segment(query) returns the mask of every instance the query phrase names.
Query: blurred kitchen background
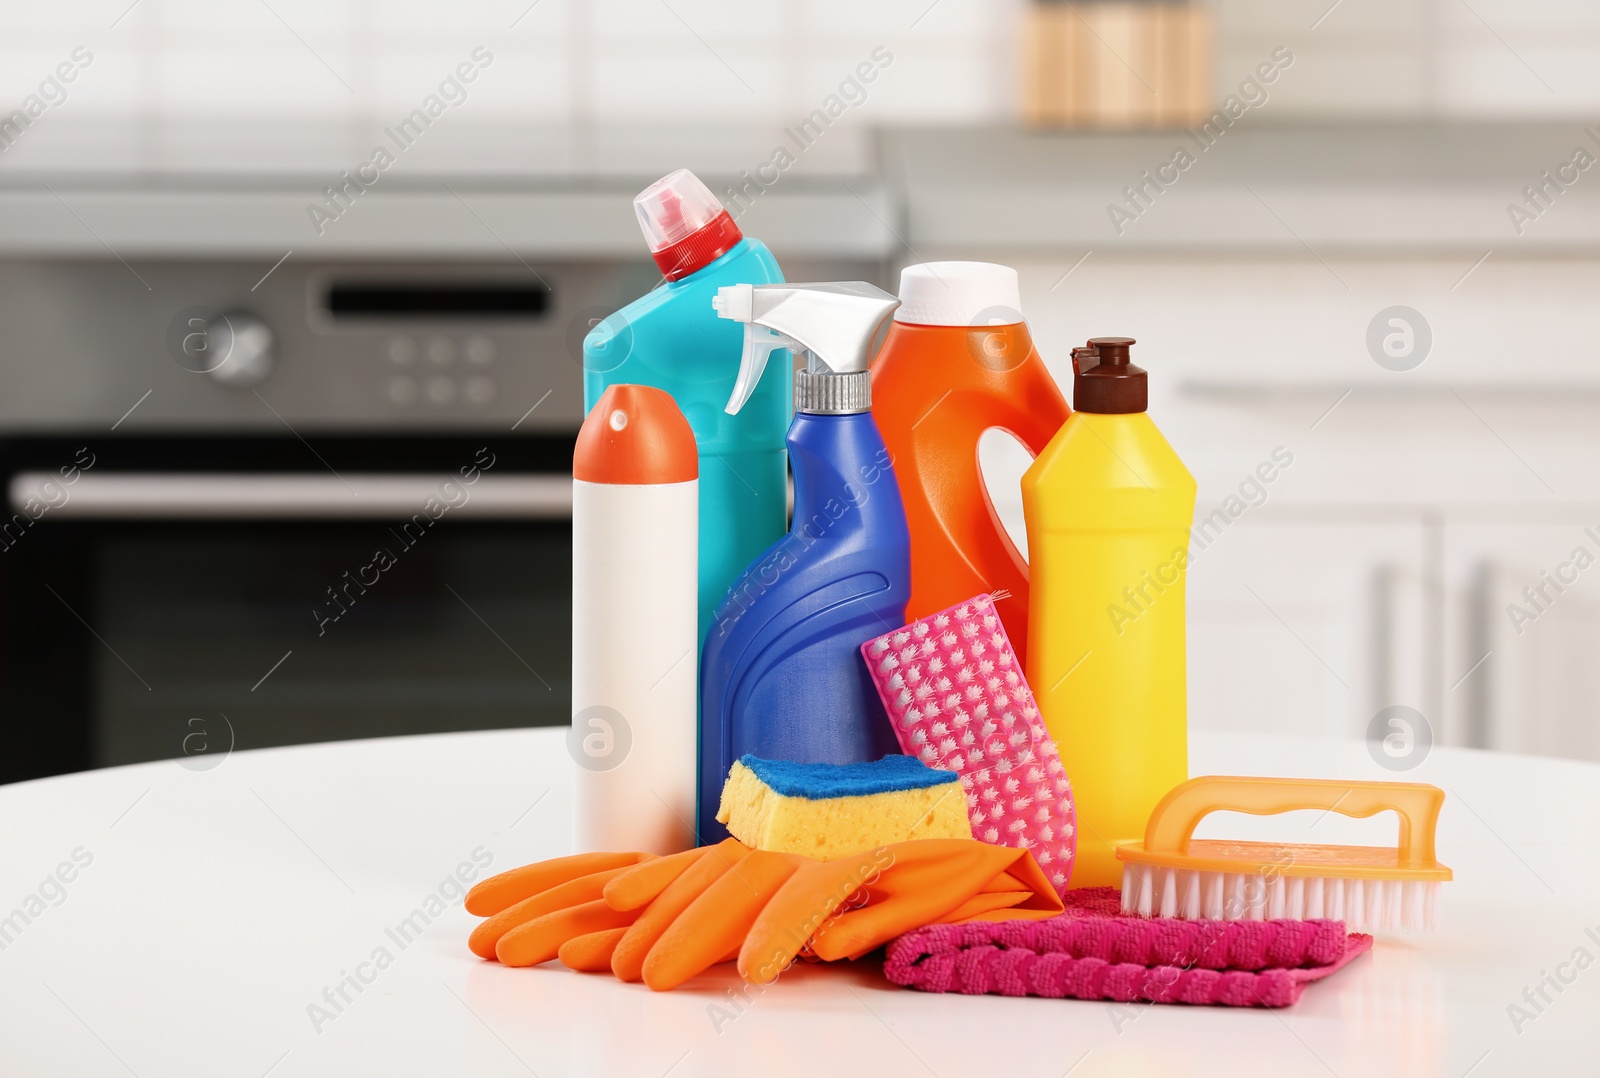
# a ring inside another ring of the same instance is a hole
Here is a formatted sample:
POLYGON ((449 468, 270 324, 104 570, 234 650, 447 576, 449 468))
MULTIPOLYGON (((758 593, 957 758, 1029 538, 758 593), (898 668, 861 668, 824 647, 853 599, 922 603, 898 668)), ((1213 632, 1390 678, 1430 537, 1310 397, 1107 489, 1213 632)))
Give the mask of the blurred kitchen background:
MULTIPOLYGON (((557 0, 445 3, 357 0, 115 0, 7 7, 0 15, 0 460, 10 504, 0 535, 0 677, 7 748, 0 780, 165 756, 202 768, 229 746, 566 721, 570 447, 581 413, 579 340, 592 323, 657 282, 629 207, 634 192, 672 168, 694 168, 795 279, 866 278, 893 290, 903 264, 956 257, 1014 264, 1039 348, 1064 379, 1069 349, 1092 335, 1132 335, 1152 381, 1152 414, 1201 482, 1190 596, 1190 721, 1202 728, 1374 738, 1399 770, 1430 742, 1600 759, 1600 368, 1594 335, 1600 244, 1600 7, 1571 0, 1222 0, 1194 5, 1003 0, 557 0), (430 496, 448 508, 405 530, 430 496)), ((983 449, 994 500, 1020 540, 1020 447, 996 432, 983 449)))

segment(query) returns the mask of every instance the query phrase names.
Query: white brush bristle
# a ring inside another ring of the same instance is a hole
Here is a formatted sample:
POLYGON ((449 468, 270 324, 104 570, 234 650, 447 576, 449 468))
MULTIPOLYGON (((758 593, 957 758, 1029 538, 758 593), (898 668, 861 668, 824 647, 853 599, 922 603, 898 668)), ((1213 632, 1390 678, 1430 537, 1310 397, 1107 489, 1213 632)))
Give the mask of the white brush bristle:
POLYGON ((1224 920, 1321 919, 1343 920, 1349 930, 1413 932, 1437 929, 1440 881, 1392 881, 1311 877, 1270 877, 1256 873, 1220 873, 1125 863, 1121 895, 1122 912, 1148 917, 1224 920))

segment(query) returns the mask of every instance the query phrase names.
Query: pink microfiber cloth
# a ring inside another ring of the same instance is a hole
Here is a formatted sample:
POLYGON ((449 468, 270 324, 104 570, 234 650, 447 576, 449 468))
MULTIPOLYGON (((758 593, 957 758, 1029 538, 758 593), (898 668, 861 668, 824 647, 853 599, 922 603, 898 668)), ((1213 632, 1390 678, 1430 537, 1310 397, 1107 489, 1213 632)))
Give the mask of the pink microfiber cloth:
POLYGON ((1297 1003, 1306 985, 1329 975, 1372 947, 1372 936, 1346 933, 1342 922, 1329 920, 1219 921, 1121 917, 1118 894, 1112 887, 1071 892, 1068 912, 1054 919, 931 925, 900 937, 889 945, 884 973, 895 983, 925 991, 1099 1000, 1284 1007, 1297 1003))
POLYGON ((903 751, 933 768, 961 775, 974 837, 983 842, 1029 850, 1057 892, 1065 895, 1075 852, 1075 817, 1068 779, 994 606, 994 598, 986 593, 866 642, 861 650, 903 751))

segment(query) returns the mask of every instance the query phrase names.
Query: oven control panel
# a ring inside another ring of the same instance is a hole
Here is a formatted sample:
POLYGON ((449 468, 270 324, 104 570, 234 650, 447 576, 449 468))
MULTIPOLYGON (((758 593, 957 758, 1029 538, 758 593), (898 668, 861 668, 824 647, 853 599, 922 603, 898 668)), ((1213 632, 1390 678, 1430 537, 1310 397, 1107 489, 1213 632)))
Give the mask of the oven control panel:
POLYGON ((443 333, 433 333, 421 338, 408 334, 396 334, 385 343, 384 351, 394 370, 384 381, 381 393, 391 405, 402 409, 414 406, 445 407, 461 401, 470 406, 482 407, 491 404, 498 391, 494 368, 499 348, 493 336, 477 333, 462 337, 443 333))
MULTIPOLYGON (((643 254, 636 261, 525 261, 521 259, 433 262, 383 259, 318 261, 294 251, 274 265, 252 260, 173 260, 126 265, 115 259, 0 259, 0 350, 25 378, 0 395, 0 435, 52 429, 253 434, 384 431, 575 431, 582 419, 582 339, 596 323, 661 282, 655 267, 643 254)), ((796 261, 784 268, 793 279, 875 279, 883 274, 876 263, 796 261)))
POLYGON ((654 284, 646 264, 567 263, 525 267, 519 264, 315 263, 295 255, 262 278, 268 267, 231 262, 179 262, 138 266, 138 279, 116 261, 0 262, 0 347, 31 375, 29 384, 0 397, 0 431, 54 427, 169 432, 222 430, 236 434, 385 431, 572 431, 582 422, 582 340, 591 325, 654 284))

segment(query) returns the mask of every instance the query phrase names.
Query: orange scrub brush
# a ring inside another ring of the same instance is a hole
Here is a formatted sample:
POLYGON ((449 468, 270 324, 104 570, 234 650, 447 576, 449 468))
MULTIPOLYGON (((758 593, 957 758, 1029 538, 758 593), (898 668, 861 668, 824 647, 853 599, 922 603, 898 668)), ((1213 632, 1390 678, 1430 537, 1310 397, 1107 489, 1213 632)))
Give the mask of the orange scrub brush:
POLYGON ((1126 843, 1115 852, 1124 865, 1121 901, 1124 912, 1147 916, 1226 920, 1339 919, 1350 928, 1418 930, 1436 928, 1439 887, 1453 872, 1435 859, 1435 829, 1445 793, 1431 784, 1210 776, 1192 779, 1175 787, 1158 803, 1148 821, 1144 843, 1126 843), (1391 809, 1399 815, 1399 838, 1396 847, 1291 844, 1193 839, 1199 820, 1217 810, 1269 815, 1304 809, 1321 809, 1361 818, 1391 809))

